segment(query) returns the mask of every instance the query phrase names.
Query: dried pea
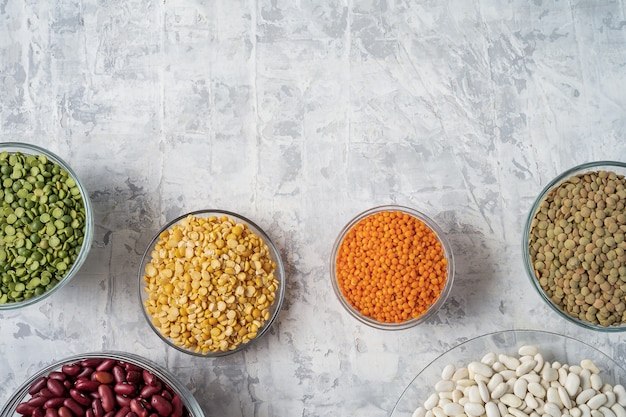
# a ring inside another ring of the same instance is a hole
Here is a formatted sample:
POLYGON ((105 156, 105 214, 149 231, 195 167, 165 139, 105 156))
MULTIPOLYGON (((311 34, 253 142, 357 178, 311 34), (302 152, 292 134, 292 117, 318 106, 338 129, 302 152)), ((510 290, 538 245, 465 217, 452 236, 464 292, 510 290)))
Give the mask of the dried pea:
POLYGON ((81 248, 85 231, 85 207, 80 190, 69 173, 44 155, 26 155, 19 152, 11 153, 5 151, 0 153, 0 172, 2 188, 0 188, 0 298, 0 304, 23 301, 42 294, 54 287, 64 276, 66 272, 76 260, 81 248), (56 230, 49 230, 46 225, 54 213, 69 217, 76 222, 72 224, 71 233, 56 234, 56 230), (65 200, 58 198, 69 194, 74 195, 72 199, 65 200), (58 245, 48 245, 50 239, 58 239, 58 245), (64 253, 60 253, 59 245, 65 245, 64 253))

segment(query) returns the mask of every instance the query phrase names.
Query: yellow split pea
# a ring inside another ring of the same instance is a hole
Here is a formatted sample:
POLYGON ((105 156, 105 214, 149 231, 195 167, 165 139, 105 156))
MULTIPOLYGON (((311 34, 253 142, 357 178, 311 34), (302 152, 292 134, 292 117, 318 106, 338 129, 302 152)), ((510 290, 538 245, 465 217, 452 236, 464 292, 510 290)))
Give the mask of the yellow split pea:
POLYGON ((230 351, 256 337, 258 331, 270 317, 270 307, 274 302, 278 282, 274 275, 276 264, 271 260, 268 245, 245 224, 236 222, 227 216, 196 217, 190 214, 178 224, 162 233, 151 254, 151 261, 146 265, 144 279, 148 296, 144 306, 162 335, 169 338, 177 345, 203 354, 230 351))

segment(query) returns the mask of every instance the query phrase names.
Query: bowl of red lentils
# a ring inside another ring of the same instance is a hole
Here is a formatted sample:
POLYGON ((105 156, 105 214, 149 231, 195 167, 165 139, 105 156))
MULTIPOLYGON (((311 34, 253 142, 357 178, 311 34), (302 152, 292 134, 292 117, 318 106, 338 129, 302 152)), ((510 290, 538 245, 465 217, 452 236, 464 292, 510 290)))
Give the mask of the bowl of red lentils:
POLYGON ((220 210, 199 210, 182 215, 166 224, 154 237, 144 253, 138 275, 140 300, 145 317, 156 334, 171 347, 194 356, 217 357, 236 353, 251 345, 267 333, 278 316, 285 294, 285 270, 279 251, 266 233, 252 221, 236 213, 220 210))
POLYGON ((330 262, 331 283, 338 300, 348 313, 361 322, 377 329, 390 330, 406 329, 424 322, 434 315, 443 305, 451 290, 454 277, 454 261, 451 247, 442 229, 428 216, 411 208, 393 205, 372 208, 361 213, 351 220, 340 232, 333 246, 330 262))
POLYGON ((606 332, 626 332, 626 163, 611 161, 596 161, 582 164, 564 171, 549 182, 540 193, 532 205, 525 224, 522 246, 525 269, 534 288, 551 309, 568 321, 588 329, 606 332))

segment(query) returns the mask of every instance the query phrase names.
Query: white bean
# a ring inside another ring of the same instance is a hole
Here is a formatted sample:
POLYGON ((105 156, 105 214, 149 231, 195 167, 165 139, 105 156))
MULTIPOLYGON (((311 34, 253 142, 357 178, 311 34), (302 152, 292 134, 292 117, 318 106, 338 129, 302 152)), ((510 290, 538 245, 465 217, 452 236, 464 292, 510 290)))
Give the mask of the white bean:
POLYGON ((569 410, 571 416, 574 417, 582 417, 582 411, 577 407, 573 407, 573 408, 569 410))
POLYGON ((443 412, 448 416, 456 416, 462 414, 464 411, 464 407, 461 405, 457 403, 448 403, 443 406, 443 412))
POLYGON ((462 368, 458 368, 454 373, 452 377, 452 381, 456 381, 469 378, 469 373, 468 368, 464 367, 462 368))
POLYGON ((579 375, 581 382, 581 390, 584 390, 588 388, 591 388, 591 384, 590 379, 591 373, 592 372, 587 369, 583 369, 579 375))
POLYGON ((467 397, 469 398, 469 402, 472 403, 482 403, 483 401, 479 392, 479 389, 477 385, 468 388, 468 393, 467 397))
POLYGON ((582 417, 590 417, 591 413, 591 409, 585 404, 581 404, 577 407, 581 410, 582 414, 582 417))
POLYGON ((590 399, 598 393, 597 391, 591 388, 589 388, 582 391, 576 396, 575 400, 578 405, 579 405, 587 403, 590 399))
POLYGON ((549 415, 553 417, 560 417, 562 416, 561 411, 561 409, 557 404, 549 402, 544 405, 544 412, 549 415))
POLYGON ((598 411, 600 411, 604 417, 616 417, 615 413, 610 408, 605 406, 601 406, 598 411))
POLYGON ((494 352, 489 352, 482 357, 484 358, 481 358, 481 362, 489 366, 492 366, 497 360, 497 354, 494 352))
POLYGON ((484 414, 485 413, 485 409, 483 405, 478 403, 468 402, 464 407, 465 414, 472 417, 477 416, 475 417, 480 416, 484 414))
POLYGON ((503 371, 507 369, 505 365, 500 362, 496 361, 491 367, 495 372, 499 372, 503 371))
POLYGON ((504 403, 500 402, 498 402, 497 405, 500 413, 503 417, 507 415, 508 415, 508 408, 504 403))
POLYGON ((488 390, 493 391, 500 383, 504 382, 504 378, 498 373, 497 373, 492 376, 487 384, 488 390))
POLYGON ((508 369, 513 370, 515 370, 520 364, 520 360, 512 356, 504 354, 500 354, 499 356, 498 354, 498 360, 505 365, 508 369))
POLYGON ((454 381, 448 380, 439 380, 435 385, 435 391, 440 392, 449 392, 453 391, 456 385, 454 381))
POLYGON ((614 392, 616 396, 616 400, 622 407, 626 407, 626 389, 623 385, 619 384, 618 384, 613 387, 613 392, 614 392))
POLYGON ((605 406, 609 408, 616 403, 616 394, 611 390, 603 390, 603 392, 606 396, 607 397, 607 401, 605 404, 605 406))
POLYGON ((487 403, 490 399, 491 397, 489 391, 486 384, 482 381, 477 381, 478 390, 483 403, 487 403))
POLYGON ((596 373, 592 373, 590 377, 591 387, 599 391, 602 387, 603 385, 601 377, 596 373))
POLYGON ((434 407, 432 410, 433 413, 435 417, 447 417, 442 408, 438 407, 434 407))
POLYGON ((508 386, 506 383, 502 382, 491 392, 491 398, 494 399, 499 399, 504 395, 506 394, 508 390, 508 386))
POLYGON ((528 407, 529 406, 531 409, 535 410, 539 407, 539 403, 532 393, 528 392, 524 398, 524 401, 528 407))
POLYGON ((424 406, 427 410, 431 410, 437 405, 439 401, 439 397, 437 393, 434 393, 429 396, 427 400, 425 401, 424 406))
POLYGON ((451 364, 448 364, 448 365, 444 367, 442 371, 441 378, 443 380, 452 380, 453 375, 456 370, 455 366, 451 364))
POLYGON ((545 363, 545 361, 542 354, 540 353, 538 353, 534 355, 534 358, 536 362, 536 365, 534 369, 535 372, 538 373, 542 370, 545 363))
POLYGON ((563 405, 566 409, 571 409, 572 407, 572 403, 570 398, 565 388, 561 386, 557 388, 557 392, 561 401, 563 405))
POLYGON ((591 371, 593 375, 594 374, 598 374, 600 371, 599 369, 593 361, 589 359, 585 359, 581 361, 580 365, 583 369, 587 369, 591 371))
POLYGON ((516 380, 513 389, 513 393, 521 399, 524 399, 527 393, 528 383, 525 379, 520 378, 516 380))
POLYGON ((618 403, 615 403, 611 408, 611 409, 617 417, 626 417, 626 410, 623 406, 618 403))
POLYGON ((501 417, 499 408, 498 407, 496 403, 492 402, 488 402, 485 404, 485 408, 486 416, 489 417, 501 417))
POLYGON ((419 406, 421 407, 416 408, 412 415, 412 417, 426 417, 426 410, 423 406, 419 406))
POLYGON ((521 356, 526 356, 528 355, 533 356, 537 354, 538 350, 537 346, 533 345, 522 345, 518 350, 518 354, 521 356))
POLYGON ((468 366, 468 368, 471 377, 472 373, 482 375, 486 377, 491 377, 494 373, 493 369, 489 366, 485 364, 480 362, 474 361, 475 362, 471 362, 468 366))
POLYGON ((536 362, 534 359, 530 359, 532 360, 525 361, 520 364, 516 369, 516 375, 519 377, 528 374, 536 366, 536 362))
POLYGON ((501 402, 510 407, 512 407, 516 408, 520 407, 522 403, 522 399, 515 395, 510 393, 505 393, 500 399, 501 402))
POLYGON ((578 374, 574 373, 568 373, 566 381, 564 387, 570 397, 575 397, 580 387, 580 377, 578 374))
POLYGON ((498 373, 503 377, 505 381, 508 381, 516 377, 515 371, 510 369, 506 369, 498 373))
POLYGON ((542 378, 546 381, 550 382, 555 381, 558 379, 558 371, 555 369, 551 367, 545 367, 542 373, 542 378))
POLYGON ((599 407, 605 404, 607 399, 605 394, 601 393, 594 396, 585 403, 589 406, 590 410, 595 410, 599 409, 599 407))
POLYGON ((532 383, 529 383, 527 388, 529 392, 530 392, 536 397, 541 398, 545 398, 546 392, 545 388, 539 383, 535 382, 530 382, 532 383))
POLYGON ((527 413, 523 412, 523 411, 516 408, 509 407, 508 410, 509 414, 513 416, 514 417, 529 417, 527 413))
POLYGON ((557 404, 562 409, 563 405, 559 395, 556 387, 550 387, 547 391, 546 399, 547 397, 547 402, 557 404))
POLYGON ((568 371, 567 368, 563 367, 562 367, 558 369, 558 373, 559 377, 558 378, 558 382, 561 384, 559 385, 565 386, 568 375, 568 371))

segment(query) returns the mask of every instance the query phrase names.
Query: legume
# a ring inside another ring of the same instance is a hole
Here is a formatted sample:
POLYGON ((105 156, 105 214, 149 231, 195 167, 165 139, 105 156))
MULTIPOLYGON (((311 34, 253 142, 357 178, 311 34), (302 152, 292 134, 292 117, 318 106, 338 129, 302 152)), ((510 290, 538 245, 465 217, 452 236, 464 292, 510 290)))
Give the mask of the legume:
POLYGON ((274 274, 277 265, 271 258, 267 244, 245 224, 236 222, 227 216, 202 218, 190 215, 176 225, 162 233, 151 254, 151 261, 146 265, 144 279, 148 296, 144 304, 156 327, 164 337, 170 338, 174 344, 205 354, 212 352, 223 352, 236 349, 239 345, 253 340, 270 316, 270 308, 274 303, 278 282, 274 274))
POLYGON ((190 413, 180 397, 166 383, 149 371, 131 363, 105 358, 91 358, 63 365, 60 370, 51 372, 33 382, 28 391, 31 396, 16 407, 16 413, 26 417, 151 417, 188 417, 190 413))
POLYGON ((442 246, 435 233, 423 222, 410 214, 397 211, 383 211, 367 216, 352 227, 346 234, 339 248, 336 260, 336 278, 340 289, 346 300, 363 315, 384 323, 399 323, 422 316, 437 299, 445 285, 447 277, 447 261, 442 246))
POLYGON ((596 415, 622 417, 626 417, 626 391, 623 385, 619 384, 612 385, 603 381, 598 367, 590 359, 584 359, 578 364, 563 364, 557 361, 549 362, 535 345, 527 345, 520 348, 517 356, 492 352, 485 354, 482 359, 471 362, 465 366, 457 367, 449 363, 442 372, 441 379, 435 386, 435 391, 413 412, 413 417, 438 417, 462 415, 495 417, 508 416, 522 417, 537 416, 557 417, 566 416, 588 417, 596 415), (438 387, 446 386, 446 390, 437 390, 438 387))
POLYGON ((626 324, 626 178, 613 172, 600 170, 573 176, 549 192, 540 204, 531 224, 529 243, 529 254, 538 282, 545 293, 558 307, 571 316, 596 325, 607 326, 626 324))
POLYGON ((85 207, 79 187, 69 173, 44 155, 25 155, 19 152, 11 153, 3 151, 0 155, 0 249, 0 304, 22 301, 43 294, 55 286, 65 275, 77 258, 83 243, 85 231, 85 207))

